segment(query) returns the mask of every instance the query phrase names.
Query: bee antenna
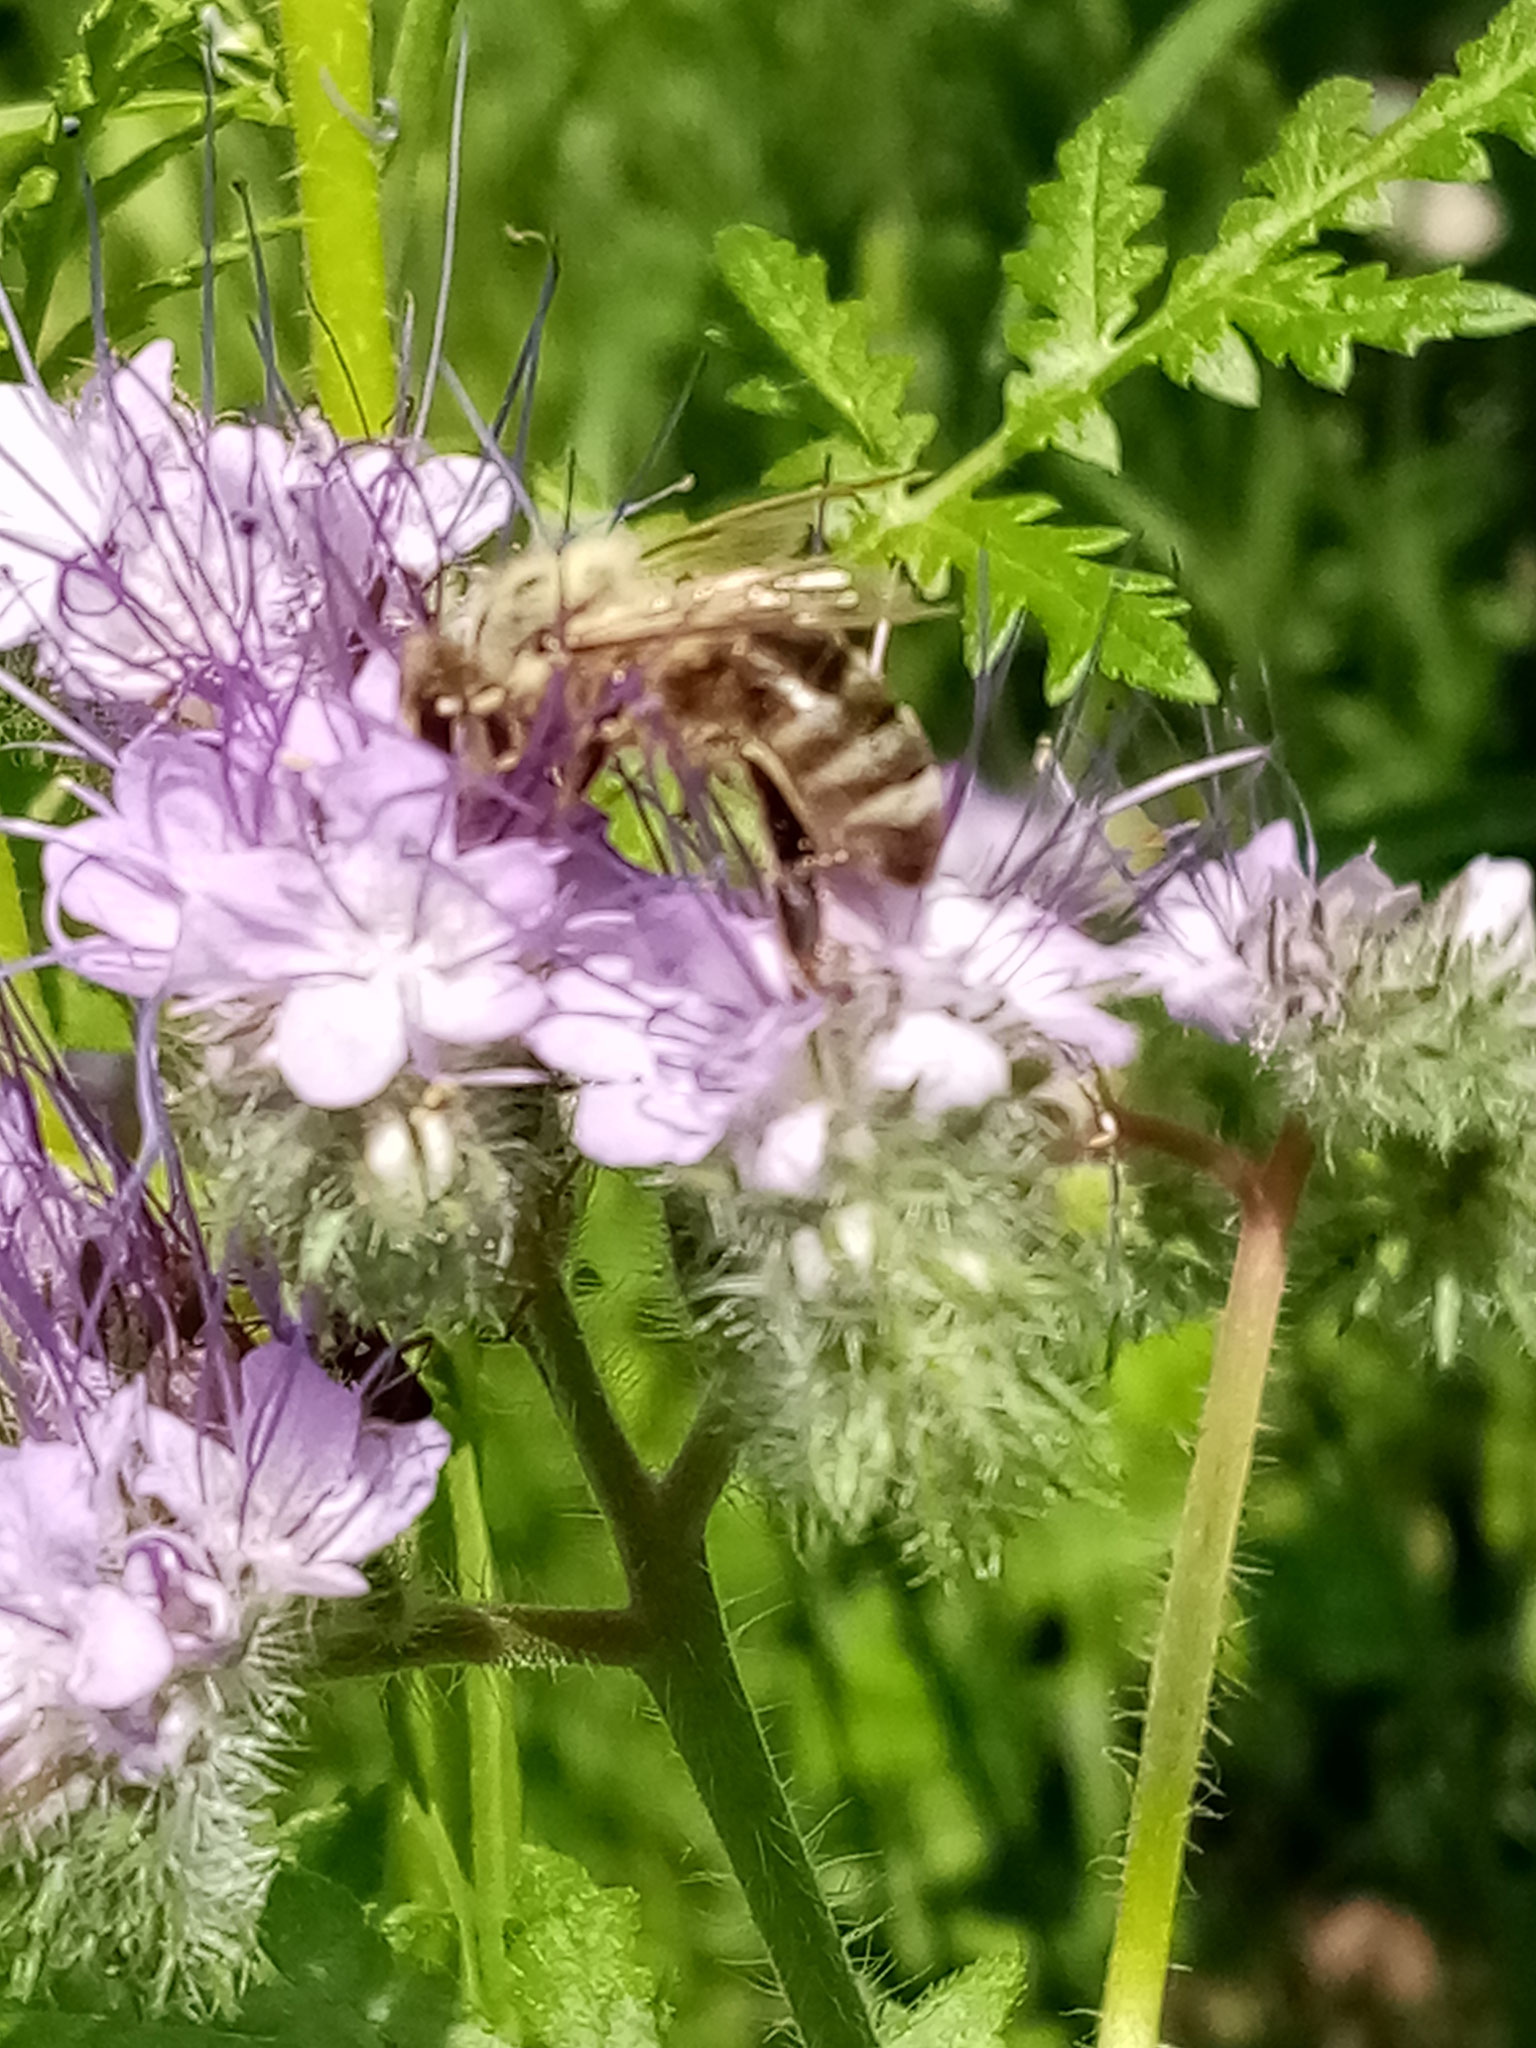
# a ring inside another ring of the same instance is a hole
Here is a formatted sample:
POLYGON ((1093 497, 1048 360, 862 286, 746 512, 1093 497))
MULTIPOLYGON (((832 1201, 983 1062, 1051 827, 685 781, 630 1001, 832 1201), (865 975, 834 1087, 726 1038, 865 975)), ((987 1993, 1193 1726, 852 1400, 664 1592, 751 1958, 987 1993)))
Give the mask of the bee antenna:
POLYGON ((501 441, 519 393, 523 393, 512 460, 521 475, 525 462, 536 381, 544 329, 560 275, 560 260, 556 243, 538 231, 507 231, 511 242, 539 241, 546 247, 545 269, 535 310, 512 371, 490 426, 494 440, 501 441))
POLYGON ((617 507, 610 523, 611 530, 639 510, 675 490, 691 488, 691 478, 643 501, 636 499, 634 495, 671 440, 690 401, 708 357, 708 350, 701 350, 694 359, 681 390, 647 449, 617 507))
POLYGON ((245 219, 257 300, 257 317, 251 324, 251 332, 264 370, 265 408, 269 419, 276 417, 279 397, 292 418, 298 418, 298 408, 278 370, 271 293, 248 187, 243 178, 231 181, 245 219))
POLYGON ((450 361, 445 356, 440 365, 441 375, 476 439, 484 456, 505 478, 510 488, 516 513, 524 515, 534 531, 541 530, 538 515, 520 474, 493 437, 489 426, 484 422, 450 361))
POLYGON ((451 116, 442 257, 436 309, 417 419, 421 431, 425 433, 442 360, 449 292, 455 248, 462 163, 462 141, 469 47, 468 24, 461 19, 451 116))

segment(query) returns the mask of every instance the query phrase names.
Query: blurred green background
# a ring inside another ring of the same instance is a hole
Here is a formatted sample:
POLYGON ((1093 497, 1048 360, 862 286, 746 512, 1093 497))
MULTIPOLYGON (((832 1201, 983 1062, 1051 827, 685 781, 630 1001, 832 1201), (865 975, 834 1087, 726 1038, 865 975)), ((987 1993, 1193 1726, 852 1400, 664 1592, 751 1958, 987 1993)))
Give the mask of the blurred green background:
MULTIPOLYGON (((557 237, 563 266, 540 373, 533 456, 608 502, 625 489, 704 350, 703 371, 651 487, 688 470, 705 505, 749 491, 793 434, 725 399, 764 359, 711 272, 713 231, 754 219, 827 256, 835 289, 869 293, 885 334, 919 359, 913 401, 942 417, 941 461, 994 425, 1001 366, 999 256, 1021 238, 1027 187, 1099 96, 1131 80, 1162 129, 1149 174, 1166 186, 1172 247, 1199 247, 1301 89, 1337 69, 1412 87, 1487 22, 1487 10, 1403 0, 1211 0, 1182 11, 1139 0, 473 0, 461 229, 447 352, 482 409, 492 408, 537 300, 544 248, 506 229, 557 237)), ((1464 1333, 1439 1363, 1429 1318, 1300 1305, 1292 1315, 1253 1500, 1213 1813, 1201 1828, 1168 2032, 1187 2048, 1514 2048, 1536 2036, 1536 1371, 1515 1348, 1464 1333)), ((1130 562, 1171 569, 1194 604, 1194 636, 1248 722, 1271 738, 1332 859, 1374 840, 1395 874, 1435 881, 1480 849, 1536 856, 1536 343, 1529 335, 1365 361, 1343 401, 1266 370, 1263 409, 1241 414, 1144 378, 1115 398, 1127 458, 1120 478, 1049 457, 1029 477, 1080 516, 1128 528, 1130 562)), ((1080 2035, 1107 1946, 1134 1684, 1198 1389, 1200 1329, 1123 1357, 1111 1392, 1128 1479, 1124 1506, 1064 1502, 1016 1538, 996 1582, 920 1585, 881 1547, 800 1557, 748 1499, 722 1509, 715 1547, 749 1671, 848 1914, 894 1990, 1023 1936, 1033 1984, 1020 2039, 1044 2048, 1080 2035)), ((758 2039, 772 2017, 751 1939, 680 1768, 625 1679, 579 1673, 519 1682, 529 1831, 641 1893, 647 1945, 681 2014, 679 2048, 729 2048, 758 2039)), ((602 1598, 602 1545, 534 1386, 503 1360, 486 1478, 507 1589, 543 1598, 602 1598)), ((132 293, 196 257, 198 165, 182 156, 111 216, 106 255, 117 342, 171 330, 196 388, 196 303, 185 293, 136 323, 132 293)), ((1464 254, 1488 275, 1536 291, 1536 165, 1495 143, 1496 182, 1481 210, 1405 194, 1390 256, 1408 265, 1464 254)), ((431 105, 406 104, 386 186, 396 277, 416 301, 418 363, 438 273, 448 81, 431 105)), ((340 1802, 327 1867, 366 1886, 389 1789, 383 1727, 364 1693, 339 1693, 319 1715, 320 1785, 340 1802)), ((0 100, 25 104, 52 86, 74 34, 69 4, 0 7, 0 100)), ((221 142, 220 234, 239 228, 229 177, 246 176, 264 222, 291 208, 281 133, 231 128, 221 142)), ((235 263, 220 281, 218 395, 236 405, 260 393, 248 274, 235 263)), ((303 307, 291 238, 268 245, 285 365, 302 385, 303 307)), ((66 338, 88 304, 79 257, 58 276, 43 344, 66 338)), ((1016 680, 1020 729, 1034 717, 1028 661, 1016 680)))

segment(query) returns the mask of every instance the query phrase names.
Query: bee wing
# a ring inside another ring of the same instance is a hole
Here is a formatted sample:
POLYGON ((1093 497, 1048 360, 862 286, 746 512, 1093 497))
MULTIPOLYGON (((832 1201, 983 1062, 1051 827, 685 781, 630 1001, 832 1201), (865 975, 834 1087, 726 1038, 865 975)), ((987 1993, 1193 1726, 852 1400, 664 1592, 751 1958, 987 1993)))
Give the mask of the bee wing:
POLYGON ((871 631, 884 622, 901 623, 938 615, 941 609, 923 601, 893 572, 851 566, 824 559, 735 569, 672 583, 655 582, 649 596, 578 611, 565 621, 562 638, 570 652, 619 655, 686 635, 728 636, 794 630, 843 635, 871 631))
POLYGON ((914 471, 882 473, 854 481, 834 481, 741 504, 659 539, 645 550, 644 562, 663 576, 701 575, 721 571, 742 562, 790 559, 810 549, 820 528, 822 510, 829 502, 847 500, 914 479, 914 471))

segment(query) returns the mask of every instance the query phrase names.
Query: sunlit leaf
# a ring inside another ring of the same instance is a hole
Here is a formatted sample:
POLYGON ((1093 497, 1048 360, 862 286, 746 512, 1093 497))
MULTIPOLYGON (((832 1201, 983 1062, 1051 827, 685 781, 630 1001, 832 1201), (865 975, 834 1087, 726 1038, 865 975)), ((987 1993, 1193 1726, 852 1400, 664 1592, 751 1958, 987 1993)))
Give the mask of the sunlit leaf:
POLYGON ((1050 646, 1045 690, 1051 702, 1063 701, 1093 665, 1111 677, 1162 696, 1190 702, 1211 702, 1217 693, 1213 676, 1190 644, 1180 618, 1188 608, 1162 575, 1117 569, 1098 558, 1123 544, 1127 536, 1115 528, 1057 526, 1048 520, 1057 507, 1052 499, 1036 496, 973 501, 944 508, 921 525, 888 536, 888 541, 924 588, 933 588, 952 564, 965 579, 967 628, 974 655, 996 642, 1010 618, 1025 612, 1039 624, 1050 646), (989 617, 983 622, 978 612, 984 558, 989 617))
POLYGON ((828 293, 826 265, 819 256, 803 256, 790 244, 753 225, 743 224, 723 229, 716 239, 716 255, 723 277, 747 311, 817 390, 855 430, 866 448, 882 463, 900 467, 910 463, 931 438, 936 424, 930 415, 904 412, 903 402, 913 366, 910 358, 873 349, 869 308, 858 300, 834 302, 828 293))

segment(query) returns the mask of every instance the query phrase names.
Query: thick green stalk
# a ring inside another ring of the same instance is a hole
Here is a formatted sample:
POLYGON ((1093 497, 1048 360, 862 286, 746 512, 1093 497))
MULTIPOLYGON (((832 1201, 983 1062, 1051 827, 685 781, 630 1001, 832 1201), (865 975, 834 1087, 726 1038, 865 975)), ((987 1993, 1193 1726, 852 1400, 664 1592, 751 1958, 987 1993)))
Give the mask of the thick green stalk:
POLYGON ((757 1719, 740 1679, 701 1542, 688 1554, 652 1558, 645 1593, 646 1603, 666 1620, 665 1632, 638 1666, 692 1777, 739 1883, 807 2048, 877 2048, 873 2022, 757 1719))
POLYGON ((365 130, 374 113, 370 0, 280 0, 280 18, 285 70, 297 153, 308 287, 312 306, 314 371, 319 398, 325 413, 340 433, 356 435, 381 433, 392 419, 396 394, 394 356, 388 319, 378 177, 373 141, 365 130))
POLYGON ((722 1412, 709 1403, 670 1473, 658 1478, 643 1466, 617 1420, 545 1248, 531 1279, 527 1307, 536 1358, 612 1530, 627 1580, 639 1648, 632 1662, 660 1708, 736 1876, 807 2048, 878 2048, 869 2010, 737 1669, 709 1571, 703 1537, 704 1521, 730 1470, 730 1431, 722 1412))
POLYGON ((1298 1126, 1287 1130, 1267 1164, 1255 1166, 1242 1195, 1242 1225, 1226 1306, 1219 1326, 1198 1440, 1184 1502, 1154 1655, 1134 1794, 1123 1884, 1098 2033, 1099 2048, 1158 2048, 1179 1889, 1241 1516, 1285 1278, 1287 1237, 1310 1158, 1308 1139, 1298 1126))

